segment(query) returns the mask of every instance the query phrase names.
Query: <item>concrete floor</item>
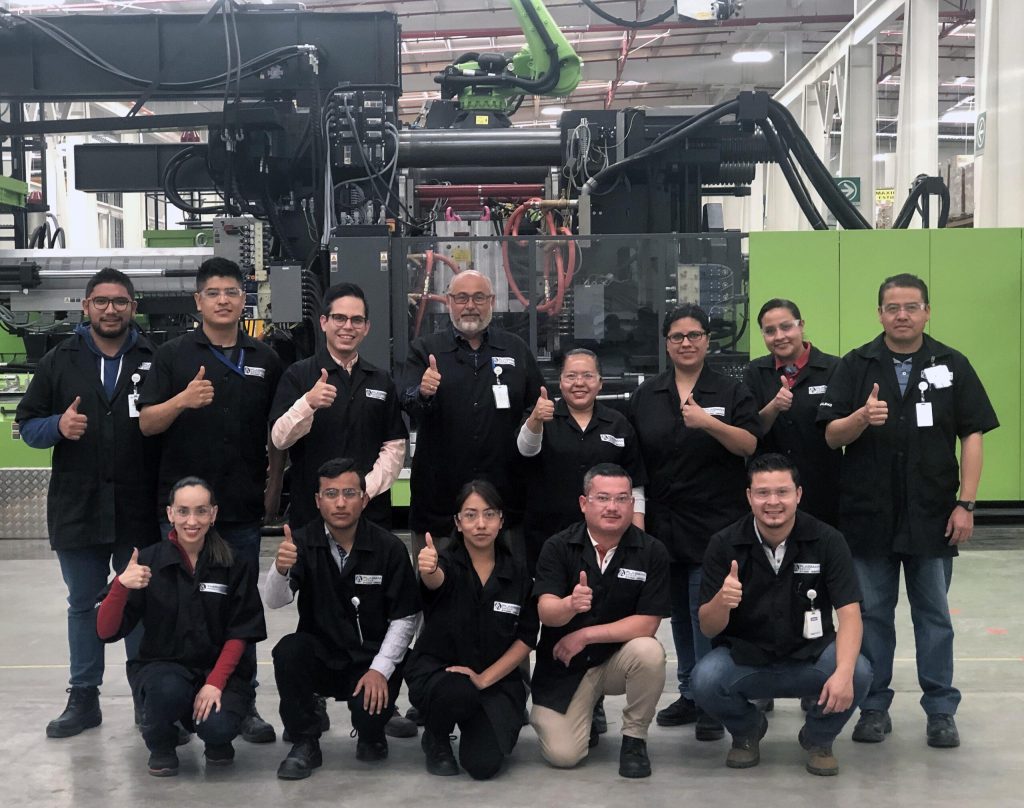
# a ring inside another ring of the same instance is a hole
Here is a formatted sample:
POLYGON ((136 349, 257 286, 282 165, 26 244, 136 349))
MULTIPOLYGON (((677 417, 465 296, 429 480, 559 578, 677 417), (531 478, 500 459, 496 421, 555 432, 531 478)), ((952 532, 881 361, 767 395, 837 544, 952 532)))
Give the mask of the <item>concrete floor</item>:
MULTIPOLYGON (((391 740, 390 760, 374 765, 356 762, 345 707, 331 703, 332 728, 322 741, 325 763, 309 780, 293 783, 276 780, 275 770, 289 748, 282 742, 257 747, 238 740, 235 766, 206 773, 198 740, 179 750, 182 771, 176 779, 156 779, 146 774, 146 750, 134 727, 121 646, 109 650, 106 681, 102 689, 103 724, 72 739, 47 740, 43 728, 63 708, 67 675, 64 596, 58 565, 43 543, 0 542, 0 756, 7 761, 0 798, 2 807, 142 805, 281 806, 288 804, 364 806, 504 806, 603 805, 782 806, 1024 806, 1024 747, 1018 732, 1024 725, 1024 621, 1018 613, 1024 568, 1024 528, 985 528, 956 563, 950 602, 957 634, 956 684, 966 693, 957 719, 964 745, 958 750, 932 750, 924 744, 924 717, 919 707, 908 613, 901 602, 892 737, 878 746, 851 743, 849 725, 834 747, 842 769, 837 779, 806 775, 796 737, 802 718, 796 701, 778 702, 763 743, 760 767, 736 772, 723 767, 729 741, 695 742, 692 728, 652 729, 648 745, 655 774, 647 780, 627 781, 617 776, 621 698, 608 698, 609 732, 587 762, 572 771, 554 771, 542 763, 532 729, 525 728, 508 768, 493 781, 479 784, 466 777, 438 778, 426 775, 418 740, 391 740)), ((280 729, 270 652, 275 640, 295 626, 293 607, 268 613, 270 639, 257 648, 263 684, 258 697, 261 712, 280 729)), ((674 699, 671 675, 661 706, 674 699)), ((659 638, 671 650, 667 620, 659 638)))

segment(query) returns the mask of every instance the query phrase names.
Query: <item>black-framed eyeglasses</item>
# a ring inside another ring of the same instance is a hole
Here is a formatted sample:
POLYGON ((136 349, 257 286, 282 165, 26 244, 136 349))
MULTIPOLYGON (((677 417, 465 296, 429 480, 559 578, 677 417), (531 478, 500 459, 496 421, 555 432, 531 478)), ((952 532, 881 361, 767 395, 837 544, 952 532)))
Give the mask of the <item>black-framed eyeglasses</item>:
POLYGON ((356 315, 351 317, 347 315, 338 313, 333 313, 325 316, 334 324, 342 328, 349 323, 355 328, 363 327, 368 321, 368 317, 356 315))
POLYGON ((125 297, 112 297, 98 296, 89 298, 92 305, 101 310, 105 310, 112 305, 115 312, 125 312, 133 301, 129 298, 125 297))
POLYGON ((493 299, 495 295, 479 292, 474 294, 464 293, 449 294, 450 299, 455 303, 459 305, 466 305, 471 301, 477 305, 482 305, 493 299))
POLYGON ((695 331, 686 332, 678 332, 672 333, 667 336, 667 340, 674 344, 681 344, 685 339, 691 343, 695 343, 699 341, 709 333, 706 331, 695 331))

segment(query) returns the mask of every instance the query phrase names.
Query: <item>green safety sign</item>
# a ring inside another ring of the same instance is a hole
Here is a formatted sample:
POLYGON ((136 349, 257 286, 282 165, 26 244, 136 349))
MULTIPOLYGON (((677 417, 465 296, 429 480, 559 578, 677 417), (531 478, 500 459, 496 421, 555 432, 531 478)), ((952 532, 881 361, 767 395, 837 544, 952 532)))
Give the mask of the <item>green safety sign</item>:
POLYGON ((855 205, 859 205, 861 200, 861 177, 835 177, 834 181, 837 187, 850 203, 855 205))

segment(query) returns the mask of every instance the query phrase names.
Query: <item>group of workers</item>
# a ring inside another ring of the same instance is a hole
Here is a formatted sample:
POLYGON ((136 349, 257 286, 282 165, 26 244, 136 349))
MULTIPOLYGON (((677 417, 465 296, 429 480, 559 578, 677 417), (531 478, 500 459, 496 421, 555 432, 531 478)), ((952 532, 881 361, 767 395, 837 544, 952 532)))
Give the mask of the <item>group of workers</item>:
POLYGON ((326 698, 348 702, 360 761, 381 761, 388 756, 388 736, 421 735, 428 772, 487 779, 498 773, 528 720, 547 763, 560 768, 579 764, 607 730, 603 696, 625 694, 619 774, 649 777, 648 727, 693 724, 698 741, 732 737, 728 767, 755 767, 773 698, 799 698, 807 716, 798 738, 811 774, 837 774, 832 743, 859 706, 853 741, 878 743, 889 733, 899 569, 906 578, 929 746, 958 747, 952 628, 946 599, 957 547, 971 537, 984 433, 999 425, 983 386, 965 356, 925 334, 930 308, 926 283, 907 273, 885 279, 878 292, 879 337, 839 359, 810 345, 797 304, 780 298, 766 302, 756 318, 769 355, 751 362, 741 383, 707 365, 711 323, 699 305, 684 304, 665 315, 662 333, 670 367, 638 386, 624 415, 598 401, 602 368, 591 350, 571 349, 562 357, 558 398, 552 396, 526 343, 492 323, 494 292, 486 276, 470 270, 455 275, 446 294, 450 324, 413 342, 399 384, 358 354, 370 327, 370 307, 360 287, 342 282, 325 293, 320 321, 324 338, 314 355, 285 368, 275 352, 240 329, 245 283, 236 264, 216 257, 201 264, 195 296, 201 326, 156 348, 137 328, 132 281, 107 268, 90 278, 82 304, 85 321, 42 360, 16 413, 22 437, 30 446, 53 449, 47 527, 68 590, 69 700, 46 734, 65 738, 99 725, 104 643, 124 639, 136 718, 156 777, 178 773, 177 745, 199 734, 208 767, 231 763, 234 739, 273 742, 277 732, 256 711, 255 645, 267 636, 263 610, 297 601, 298 625, 272 649, 287 753, 276 775, 301 780, 323 764, 319 738, 329 727, 326 698), (390 529, 390 489, 404 463, 408 433, 403 411, 416 429, 409 516, 414 558, 390 529), (260 523, 277 515, 286 465, 291 502, 284 536, 267 571, 259 573, 260 523), (670 616, 679 698, 658 711, 667 671, 657 629, 670 616), (396 704, 403 681, 413 708, 403 717, 396 704))

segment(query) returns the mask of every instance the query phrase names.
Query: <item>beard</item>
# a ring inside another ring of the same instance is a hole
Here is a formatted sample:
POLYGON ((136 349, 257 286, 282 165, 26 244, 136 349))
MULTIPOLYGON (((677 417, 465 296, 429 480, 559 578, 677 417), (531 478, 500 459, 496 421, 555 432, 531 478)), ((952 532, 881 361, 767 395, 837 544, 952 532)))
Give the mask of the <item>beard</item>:
POLYGON ((92 321, 90 324, 93 331, 99 336, 105 339, 114 339, 122 337, 127 331, 131 322, 127 320, 119 320, 117 324, 109 323, 103 323, 99 321, 92 321))
POLYGON ((468 336, 474 336, 484 331, 489 325, 493 317, 493 309, 485 314, 481 313, 478 319, 468 319, 464 317, 457 319, 450 313, 450 317, 453 324, 458 331, 468 336))

